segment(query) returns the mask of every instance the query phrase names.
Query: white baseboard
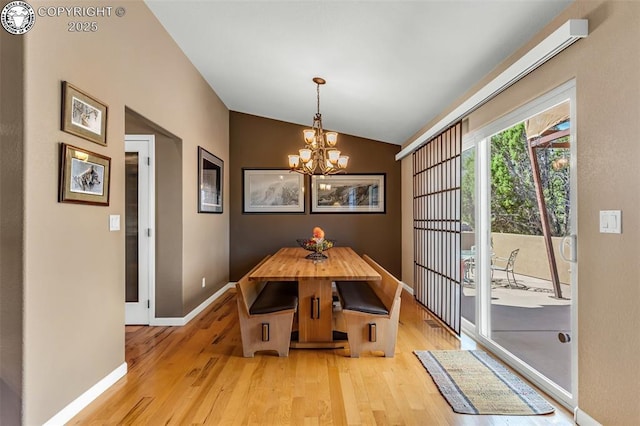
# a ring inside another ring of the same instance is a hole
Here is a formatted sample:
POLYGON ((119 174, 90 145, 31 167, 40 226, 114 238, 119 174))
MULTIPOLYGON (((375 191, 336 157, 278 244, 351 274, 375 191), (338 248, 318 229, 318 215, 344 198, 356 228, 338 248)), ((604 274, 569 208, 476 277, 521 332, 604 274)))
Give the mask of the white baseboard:
POLYGON ((75 416, 99 396, 127 373, 127 364, 125 362, 69 404, 44 424, 44 426, 56 426, 63 425, 75 416))
MULTIPOLYGON (((70 420, 117 381, 127 373, 127 364, 124 363, 77 398, 45 423, 44 426, 56 426, 63 425, 70 420)), ((235 283, 228 283, 203 302, 186 316, 182 318, 157 318, 152 321, 150 325, 157 326, 184 326, 191 320, 200 313, 229 289, 234 287, 235 283)))
POLYGON ((594 419, 585 412, 578 407, 576 407, 574 411, 574 420, 577 425, 582 426, 603 426, 599 422, 594 419))
POLYGON ((183 326, 185 325, 217 299, 224 293, 235 286, 235 282, 229 282, 215 293, 190 312, 189 314, 184 317, 177 317, 155 318, 151 320, 149 325, 154 326, 183 326))
POLYGON ((403 286, 404 290, 406 290, 409 294, 414 295, 414 291, 412 287, 405 283, 401 281, 401 282, 403 286))

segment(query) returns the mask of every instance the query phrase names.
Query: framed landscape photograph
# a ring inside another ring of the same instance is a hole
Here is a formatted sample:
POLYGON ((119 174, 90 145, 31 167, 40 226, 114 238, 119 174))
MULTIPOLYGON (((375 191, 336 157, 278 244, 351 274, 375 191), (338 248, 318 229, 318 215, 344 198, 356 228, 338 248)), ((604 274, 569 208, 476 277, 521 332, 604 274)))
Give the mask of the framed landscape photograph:
POLYGON ((107 105, 98 100, 65 81, 62 84, 62 130, 101 145, 107 146, 106 134, 107 116, 107 105))
POLYGON ((76 147, 62 143, 61 148, 59 190, 59 202, 78 203, 109 206, 110 170, 111 158, 76 147))
POLYGON ((333 175, 327 176, 315 175, 311 176, 311 213, 385 213, 386 209, 385 198, 385 174, 351 174, 347 175, 333 175))
POLYGON ((201 147, 198 147, 198 213, 223 213, 223 184, 224 164, 222 160, 201 147))
POLYGON ((243 213, 305 213, 304 175, 291 172, 287 169, 243 169, 243 213))

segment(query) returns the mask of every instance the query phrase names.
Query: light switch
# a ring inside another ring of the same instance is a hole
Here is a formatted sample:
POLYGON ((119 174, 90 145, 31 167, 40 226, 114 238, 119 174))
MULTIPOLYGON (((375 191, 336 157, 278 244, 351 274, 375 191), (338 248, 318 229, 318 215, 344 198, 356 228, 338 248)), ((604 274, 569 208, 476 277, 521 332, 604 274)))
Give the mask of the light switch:
POLYGON ((615 210, 613 211, 600 211, 600 233, 621 233, 621 210, 615 210))
POLYGON ((110 215, 109 218, 109 227, 110 231, 119 231, 120 229, 120 215, 110 215))

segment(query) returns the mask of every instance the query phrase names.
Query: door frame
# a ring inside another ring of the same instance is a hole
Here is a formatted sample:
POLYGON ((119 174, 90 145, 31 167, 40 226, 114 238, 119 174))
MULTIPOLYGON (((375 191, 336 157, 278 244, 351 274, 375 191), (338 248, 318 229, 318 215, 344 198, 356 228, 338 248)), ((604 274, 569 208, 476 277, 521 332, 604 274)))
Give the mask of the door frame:
POLYGON ((542 111, 567 100, 570 100, 570 185, 571 191, 570 204, 571 214, 570 218, 571 252, 575 261, 571 263, 571 368, 571 393, 561 388, 489 338, 491 326, 490 309, 484 309, 483 306, 490 306, 491 296, 491 286, 479 286, 476 301, 476 316, 474 324, 462 318, 462 328, 464 332, 486 347, 494 354, 553 397, 563 405, 571 410, 578 406, 578 287, 577 248, 577 197, 577 160, 576 81, 573 79, 518 108, 512 112, 463 137, 463 150, 472 146, 476 149, 476 246, 480 248, 476 266, 477 277, 480 282, 490 282, 490 270, 481 266, 489 264, 487 257, 491 250, 490 241, 490 229, 484 226, 490 218, 490 198, 488 153, 490 136, 500 132, 542 111))
MULTIPOLYGON (((148 182, 146 190, 146 194, 148 202, 147 222, 149 231, 145 232, 145 229, 141 229, 139 220, 138 236, 147 236, 139 240, 146 243, 147 261, 146 270, 148 278, 148 306, 146 322, 142 325, 151 325, 155 317, 155 217, 156 204, 155 195, 155 135, 149 134, 147 135, 125 135, 125 152, 127 152, 126 147, 126 142, 139 142, 146 143, 148 148, 147 172, 148 182)), ((141 180, 138 180, 138 186, 140 189, 141 180)), ((145 164, 145 161, 139 161, 139 164, 145 164)), ((126 315, 125 316, 125 325, 127 324, 126 315)), ((126 216, 125 218, 125 228, 126 226, 126 216)), ((141 170, 139 167, 139 175, 141 170)))

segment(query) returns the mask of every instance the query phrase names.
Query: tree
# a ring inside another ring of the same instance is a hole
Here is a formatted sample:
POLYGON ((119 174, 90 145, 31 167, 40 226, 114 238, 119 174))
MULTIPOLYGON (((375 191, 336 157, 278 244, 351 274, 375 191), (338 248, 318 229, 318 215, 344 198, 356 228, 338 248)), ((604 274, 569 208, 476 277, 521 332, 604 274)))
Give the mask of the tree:
POLYGON ((524 123, 520 123, 491 137, 491 196, 492 230, 496 232, 501 232, 531 235, 541 235, 542 231, 535 193, 531 165, 527 150, 524 123))
POLYGON ((462 165, 461 192, 461 219, 463 223, 468 225, 472 230, 475 229, 475 206, 476 202, 475 191, 475 149, 470 149, 463 152, 461 157, 462 165))
MULTIPOLYGON (((569 231, 570 207, 570 177, 568 163, 568 159, 569 153, 567 148, 549 148, 537 150, 539 164, 544 196, 547 209, 552 236, 561 236, 568 235, 569 231)), ((566 142, 569 137, 565 137, 557 142, 566 142)))
MULTIPOLYGON (((529 235, 542 235, 542 230, 539 210, 536 199, 532 168, 527 148, 527 140, 524 123, 520 123, 491 137, 491 154, 490 158, 491 182, 491 224, 493 232, 499 232, 529 235)), ((567 159, 568 149, 547 148, 533 150, 538 157, 541 179, 552 236, 564 236, 568 231, 569 207, 569 169, 564 162, 558 162, 559 159, 567 159), (562 168, 553 166, 562 163, 562 168)), ((470 224, 475 230, 475 155, 473 149, 462 154, 462 174, 461 187, 462 209, 462 221, 470 224)))

